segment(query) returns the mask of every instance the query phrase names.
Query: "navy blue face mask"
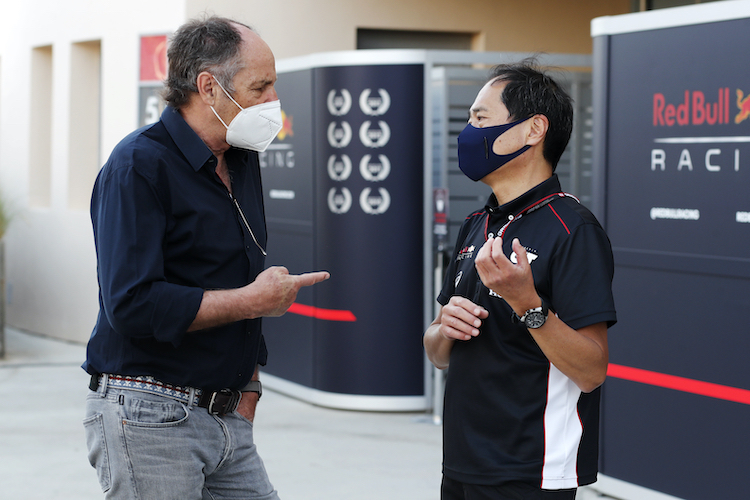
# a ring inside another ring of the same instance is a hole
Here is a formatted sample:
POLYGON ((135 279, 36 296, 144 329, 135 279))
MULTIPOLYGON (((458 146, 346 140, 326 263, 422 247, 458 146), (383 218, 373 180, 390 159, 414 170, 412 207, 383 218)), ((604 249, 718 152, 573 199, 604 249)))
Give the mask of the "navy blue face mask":
POLYGON ((458 137, 458 151, 459 167, 463 173, 473 181, 478 181, 523 153, 531 147, 527 145, 513 153, 502 155, 495 154, 492 150, 493 144, 497 138, 511 128, 529 119, 530 117, 505 124, 482 128, 478 128, 468 124, 458 137))

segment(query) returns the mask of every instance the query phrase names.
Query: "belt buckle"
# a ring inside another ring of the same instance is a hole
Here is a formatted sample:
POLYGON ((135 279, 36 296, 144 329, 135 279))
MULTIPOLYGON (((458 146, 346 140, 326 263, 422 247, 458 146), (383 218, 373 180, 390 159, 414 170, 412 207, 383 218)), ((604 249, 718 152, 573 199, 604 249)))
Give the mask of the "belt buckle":
POLYGON ((231 389, 222 389, 211 394, 211 398, 207 407, 208 413, 216 415, 223 416, 236 410, 241 396, 239 392, 231 389))

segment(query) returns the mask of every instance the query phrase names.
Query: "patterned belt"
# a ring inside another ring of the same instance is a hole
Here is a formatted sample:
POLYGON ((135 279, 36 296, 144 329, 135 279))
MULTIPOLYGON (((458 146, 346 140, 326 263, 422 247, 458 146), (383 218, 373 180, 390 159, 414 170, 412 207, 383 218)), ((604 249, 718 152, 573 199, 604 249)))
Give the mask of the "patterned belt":
POLYGON ((241 398, 240 390, 224 389, 216 391, 207 391, 195 388, 178 386, 162 382, 150 376, 129 376, 108 374, 106 375, 92 375, 90 389, 95 391, 106 377, 107 387, 125 389, 150 393, 171 398, 186 404, 194 404, 207 409, 209 413, 221 416, 236 410, 241 398))

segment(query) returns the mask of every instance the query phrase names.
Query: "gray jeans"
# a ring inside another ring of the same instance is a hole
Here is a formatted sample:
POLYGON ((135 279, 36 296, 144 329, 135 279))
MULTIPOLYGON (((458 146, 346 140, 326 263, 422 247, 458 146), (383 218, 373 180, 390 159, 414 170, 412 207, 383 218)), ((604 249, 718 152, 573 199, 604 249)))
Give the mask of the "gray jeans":
POLYGON ((264 466, 253 442, 253 424, 236 412, 220 417, 209 414, 206 409, 187 405, 170 397, 101 385, 96 392, 90 392, 87 399, 84 423, 90 463, 96 469, 100 484, 107 499, 212 500, 235 499, 278 500, 278 496, 267 476, 264 466))

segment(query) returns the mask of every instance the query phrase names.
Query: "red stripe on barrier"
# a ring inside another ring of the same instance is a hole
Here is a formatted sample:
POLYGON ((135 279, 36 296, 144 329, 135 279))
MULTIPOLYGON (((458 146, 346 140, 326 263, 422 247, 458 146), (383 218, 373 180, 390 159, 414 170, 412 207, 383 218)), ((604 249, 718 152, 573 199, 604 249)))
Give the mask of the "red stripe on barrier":
POLYGON ((721 385, 702 381, 635 368, 610 363, 607 374, 612 377, 695 394, 746 404, 750 404, 750 390, 721 385))
POLYGON ((288 310, 290 313, 324 320, 350 322, 356 321, 356 317, 351 311, 343 310, 324 309, 311 306, 294 303, 288 310))

